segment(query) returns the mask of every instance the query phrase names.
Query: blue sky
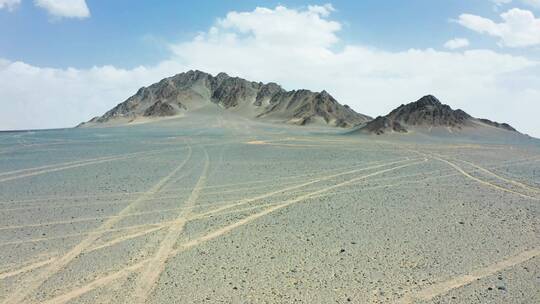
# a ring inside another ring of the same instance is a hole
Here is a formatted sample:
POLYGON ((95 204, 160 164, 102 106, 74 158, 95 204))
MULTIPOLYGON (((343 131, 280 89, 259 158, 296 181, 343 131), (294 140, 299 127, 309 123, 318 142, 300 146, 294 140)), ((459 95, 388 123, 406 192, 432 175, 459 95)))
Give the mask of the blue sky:
MULTIPOLYGON (((228 11, 249 11, 258 6, 274 7, 280 4, 292 8, 303 7, 316 4, 322 5, 328 2, 238 0, 232 1, 173 1, 91 0, 86 2, 92 12, 90 18, 54 20, 45 10, 34 7, 33 1, 22 1, 19 7, 11 13, 5 10, 0 11, 0 57, 22 61, 35 65, 55 67, 87 67, 111 64, 125 68, 156 63, 168 57, 167 43, 189 39, 210 27, 216 19, 225 16, 228 11)), ((497 48, 495 40, 472 32, 450 21, 466 11, 495 19, 498 14, 489 0, 444 0, 440 1, 424 0, 392 0, 386 1, 366 0, 360 1, 331 1, 336 10, 333 17, 345 23, 341 37, 346 41, 365 44, 389 50, 440 47, 451 37, 456 35, 474 39, 476 47, 497 48)), ((517 54, 521 50, 510 50, 517 54)))
POLYGON ((288 89, 305 88, 316 90, 327 89, 343 103, 351 104, 357 111, 372 115, 383 114, 399 104, 411 101, 424 94, 433 93, 452 106, 463 108, 476 116, 483 116, 512 123, 526 132, 540 136, 540 123, 532 121, 531 106, 540 113, 540 67, 540 0, 499 0, 323 1, 218 1, 0 0, 0 104, 4 103, 13 110, 0 119, 0 129, 63 127, 99 114, 125 99, 138 88, 189 68, 197 68, 213 73, 221 71, 255 80, 279 82, 288 89), (13 119, 18 113, 33 113, 32 117, 13 119), (67 110, 69 114, 56 117, 57 109, 67 110), (30 93, 25 87, 29 83, 38 83, 30 93), (260 60, 255 54, 267 57, 271 65, 260 60), (293 26, 289 28, 279 27, 280 23, 293 26), (266 20, 264 25, 258 24, 257 19, 266 20), (225 40, 232 35, 235 41, 225 40), (290 41, 303 41, 296 45, 290 41))

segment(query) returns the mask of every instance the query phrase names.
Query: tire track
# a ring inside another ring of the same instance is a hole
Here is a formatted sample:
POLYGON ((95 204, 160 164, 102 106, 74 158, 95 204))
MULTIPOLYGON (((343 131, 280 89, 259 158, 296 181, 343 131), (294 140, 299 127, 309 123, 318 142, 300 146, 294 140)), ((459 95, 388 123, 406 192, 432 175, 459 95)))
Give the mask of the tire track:
MULTIPOLYGON (((132 228, 137 228, 146 227, 147 229, 127 236, 123 236, 116 240, 112 240, 108 243, 98 247, 101 248, 94 248, 88 251, 87 252, 111 246, 118 243, 154 232, 155 231, 165 228, 169 225, 173 224, 173 221, 169 222, 148 224, 139 226, 135 226, 132 228)), ((400 185, 405 183, 398 182, 393 184, 377 186, 372 188, 383 188, 389 186, 391 187, 400 185)), ((194 218, 189 220, 194 220, 200 218, 206 218, 212 216, 212 214, 209 214, 202 216, 198 213, 194 218)), ((274 205, 275 203, 271 204, 266 204, 259 207, 250 207, 240 211, 247 211, 247 210, 260 208, 265 206, 274 205)), ((419 181, 415 181, 415 183, 431 179, 438 178, 440 177, 427 177, 419 181)), ((175 208, 174 209, 162 210, 158 212, 175 211, 184 208, 175 208)), ((455 174, 449 174, 441 176, 440 178, 454 176, 460 173, 455 174)), ((43 238, 33 240, 29 241, 46 241, 49 239, 43 238)), ((316 197, 322 197, 332 195, 332 193, 328 194, 323 194, 316 197)), ((219 214, 217 215, 239 212, 237 211, 232 211, 219 214)), ((70 237, 76 235, 69 235, 67 236, 61 236, 58 238, 70 237)), ((205 204, 208 206, 214 206, 217 204, 205 204)), ((423 176, 423 174, 417 174, 412 176, 423 176)), ((77 234, 78 235, 82 235, 87 233, 77 234)), ((526 159, 519 161, 528 161, 526 159)), ((439 173, 443 173, 447 171, 442 171, 439 173)), ((405 182, 406 184, 410 182, 405 182)))
POLYGON ((207 180, 210 164, 209 156, 206 150, 204 150, 205 158, 205 163, 201 175, 190 196, 184 205, 188 208, 179 214, 174 224, 170 226, 164 239, 161 241, 160 246, 154 256, 149 262, 140 275, 137 281, 137 286, 134 293, 134 303, 145 303, 146 299, 155 287, 155 285, 164 269, 171 252, 178 239, 183 232, 186 224, 192 212, 192 208, 196 203, 207 180))
MULTIPOLYGON (((112 215, 96 217, 88 218, 78 218, 65 221, 45 222, 46 223, 26 224, 22 225, 4 226, 0 227, 0 231, 7 230, 12 230, 28 228, 49 226, 62 225, 66 225, 87 222, 98 221, 117 218, 121 219, 126 218, 159 213, 163 213, 185 209, 181 207, 181 208, 160 209, 156 210, 139 212, 134 212, 121 215, 112 215)), ((151 201, 149 198, 147 201, 151 201)), ((2 245, 0 242, 0 246, 2 245)))
MULTIPOLYGON (((255 184, 271 182, 275 182, 277 180, 281 180, 296 179, 306 177, 320 176, 321 171, 317 171, 309 173, 278 178, 269 179, 265 179, 253 181, 237 183, 224 184, 204 187, 206 189, 223 188, 228 188, 236 186, 245 186, 255 184)), ((354 165, 350 165, 345 167, 341 167, 325 170, 323 171, 328 174, 335 171, 341 171, 345 169, 350 169, 354 168, 383 162, 385 160, 380 160, 364 163, 358 163, 354 165)), ((407 157, 399 157, 390 161, 396 161, 400 160, 405 161, 411 159, 407 157)), ((248 189, 252 189, 255 187, 248 187, 242 190, 248 189)), ((385 161, 388 162, 388 160, 385 161)))
MULTIPOLYGON (((115 193, 100 195, 90 195, 66 197, 47 197, 28 200, 24 200, 5 202, 0 202, 0 204, 9 204, 28 203, 52 200, 65 200, 91 198, 107 198, 127 196, 134 196, 145 192, 127 192, 125 193, 115 193)), ((128 202, 130 199, 123 199, 123 200, 112 202, 93 202, 77 204, 64 204, 40 206, 29 206, 13 208, 7 208, 0 209, 0 212, 9 212, 13 211, 37 209, 48 208, 66 208, 96 205, 105 205, 120 204, 128 202)), ((521 159, 502 162, 497 165, 491 165, 487 168, 492 169, 502 168, 516 164, 522 164, 534 162, 537 162, 539 157, 530 157, 521 159)), ((265 185, 261 186, 254 186, 243 188, 236 187, 235 189, 222 191, 208 192, 204 192, 207 194, 230 193, 244 191, 248 189, 269 188, 276 185, 265 185)), ((275 181, 276 179, 271 180, 263 180, 234 184, 228 184, 216 186, 208 186, 204 189, 210 189, 228 187, 239 185, 244 185, 267 182, 275 181)), ((281 181, 292 179, 297 179, 301 177, 312 177, 317 174, 313 172, 312 173, 276 178, 281 181)), ((348 168, 353 168, 362 165, 377 163, 381 161, 375 161, 366 163, 358 164, 351 166, 343 167, 327 170, 329 172, 341 170, 348 168)), ((151 199, 163 199, 176 198, 176 196, 166 196, 162 197, 155 197, 151 199)), ((176 191, 162 191, 159 193, 168 194, 173 194, 178 192, 176 191)), ((479 169, 474 169, 473 172, 480 171, 479 169)))
POLYGON ((92 230, 81 232, 74 233, 45 238, 38 238, 25 240, 13 241, 8 242, 0 243, 0 246, 17 245, 28 243, 43 242, 54 240, 69 238, 83 236, 88 236, 98 234, 104 234, 110 232, 114 232, 121 231, 138 229, 142 228, 151 229, 157 226, 164 226, 160 223, 149 223, 151 224, 136 225, 119 228, 102 229, 92 230))
MULTIPOLYGON (((185 209, 187 207, 182 207, 178 208, 164 209, 141 212, 136 212, 123 215, 112 215, 96 217, 75 219, 64 221, 59 221, 31 224, 7 226, 0 227, 0 231, 5 230, 19 229, 35 227, 39 227, 57 225, 64 225, 78 223, 82 222, 97 221, 105 219, 109 219, 119 217, 127 217, 136 216, 174 211, 185 209)), ((290 187, 267 193, 247 200, 258 200, 279 194, 283 192, 296 189, 322 181, 342 175, 355 173, 361 171, 378 168, 382 166, 394 164, 395 163, 388 163, 386 164, 354 170, 329 176, 323 178, 310 181, 307 183, 290 187)), ((147 200, 160 199, 166 199, 175 198, 173 195, 168 197, 158 197, 149 199, 147 200)), ((221 192, 210 192, 207 194, 229 193, 226 191, 221 192)), ((215 203, 213 204, 204 204, 210 206, 218 204, 219 203, 215 203)), ((14 209, 7 209, 10 210, 19 210, 23 208, 16 208, 14 209)), ((407 158, 406 160, 395 162, 396 163, 407 161, 407 158)), ((83 207, 89 204, 81 204, 83 207)), ((70 206, 62 206, 66 208, 70 206)))
POLYGON ((31 271, 38 268, 42 267, 51 263, 57 258, 53 257, 42 261, 35 262, 23 267, 16 270, 9 271, 1 273, 0 274, 0 280, 6 279, 10 277, 14 276, 27 272, 31 271))
POLYGON ((10 175, 29 171, 39 170, 57 167, 74 164, 87 162, 92 161, 97 161, 112 158, 120 156, 118 155, 113 155, 111 156, 107 156, 95 158, 85 159, 66 162, 52 164, 29 168, 15 170, 11 171, 2 172, 1 171, 0 176, 10 175))
POLYGON ((509 193, 517 195, 530 200, 540 201, 540 198, 538 198, 509 189, 500 186, 489 182, 474 176, 465 171, 462 167, 452 162, 437 155, 424 153, 416 150, 408 149, 408 150, 417 154, 432 158, 447 164, 448 165, 466 177, 477 182, 481 184, 495 189, 500 191, 509 193))
POLYGON ((472 166, 480 171, 499 179, 504 181, 515 185, 525 190, 533 191, 534 192, 539 193, 540 189, 527 185, 522 183, 499 175, 487 169, 475 164, 474 163, 463 160, 459 160, 459 161, 467 164, 471 166, 472 166))
POLYGON ((277 203, 271 203, 256 205, 254 206, 237 209, 207 215, 202 216, 198 214, 193 215, 189 220, 190 221, 195 221, 199 220, 213 217, 226 215, 231 214, 236 214, 240 213, 257 209, 261 209, 265 207, 270 207, 281 204, 281 202, 277 203))
POLYGON ((10 175, 23 172, 32 171, 51 168, 81 163, 93 161, 97 161, 112 158, 128 156, 133 156, 141 154, 158 152, 165 151, 169 151, 170 149, 164 150, 153 150, 136 152, 123 154, 112 155, 86 159, 76 160, 65 162, 46 165, 41 166, 22 169, 4 172, 0 172, 0 176, 10 175))
POLYGON ((538 201, 540 201, 540 198, 538 198, 531 196, 515 191, 502 187, 481 179, 471 175, 471 174, 467 173, 464 169, 454 163, 451 162, 445 159, 441 158, 437 156, 431 156, 431 157, 447 164, 459 172, 466 177, 489 187, 505 192, 514 194, 520 196, 524 198, 533 200, 538 201))
POLYGON ((163 229, 167 226, 165 225, 160 225, 156 227, 155 228, 145 229, 141 231, 119 237, 109 241, 100 245, 97 245, 86 250, 85 253, 87 253, 95 251, 113 246, 122 242, 142 236, 149 234, 153 232, 158 231, 163 229))
POLYGON ((70 143, 68 142, 60 142, 42 143, 28 144, 24 144, 19 141, 17 141, 15 146, 1 150, 0 153, 1 154, 17 152, 24 149, 24 148, 33 147, 45 147, 55 145, 60 145, 70 143))
POLYGON ((146 260, 127 267, 120 271, 115 272, 111 274, 100 277, 78 289, 73 290, 65 294, 40 303, 43 304, 61 304, 66 303, 73 299, 77 298, 84 294, 93 290, 100 287, 105 286, 119 279, 127 277, 130 274, 144 267, 150 260, 146 260))
POLYGON ((34 263, 49 259, 58 255, 58 252, 41 252, 29 257, 26 259, 19 261, 14 261, 2 263, 0 270, 0 274, 15 271, 19 269, 34 263))
MULTIPOLYGON (((128 235, 122 236, 116 239, 114 239, 98 247, 103 248, 108 247, 119 243, 128 240, 154 232, 169 227, 177 222, 173 220, 159 223, 152 223, 127 227, 120 229, 107 230, 106 232, 129 230, 140 228, 147 228, 144 230, 128 235)), ((229 202, 225 202, 228 208, 224 208, 218 211, 214 210, 211 212, 199 213, 192 216, 188 221, 196 220, 213 216, 239 212, 239 210, 235 210, 228 212, 222 212, 223 210, 230 209, 231 205, 229 202)), ((82 233, 79 233, 49 238, 41 238, 0 244, 0 246, 24 243, 46 241, 89 234, 90 232, 86 232, 82 233)), ((425 177, 424 179, 412 182, 402 182, 391 184, 372 187, 364 190, 368 190, 381 188, 389 186, 391 187, 409 183, 416 183, 439 177, 425 177)), ((401 179, 410 177, 423 176, 422 174, 417 174, 413 175, 377 179, 374 181, 393 179, 401 179)), ((268 203, 270 204, 259 205, 242 209, 244 211, 275 205, 280 203, 268 203)), ((180 208, 176 208, 164 210, 152 211, 147 213, 162 212, 168 212, 189 209, 188 207, 182 207, 180 208)), ((291 194, 297 194, 314 191, 312 189, 308 189, 305 191, 300 191, 294 192, 291 194)), ((334 194, 332 193, 326 193, 315 197, 322 197, 334 194)), ((456 176, 458 173, 441 176, 443 177, 456 176)), ((206 204, 205 206, 214 206, 218 203, 206 204)), ((88 252, 99 249, 97 248, 93 248, 84 252, 88 252)), ((286 193, 281 189, 278 194, 286 193)))
MULTIPOLYGON (((32 277, 24 284, 17 289, 2 302, 5 304, 17 304, 23 302, 26 298, 29 295, 36 291, 46 280, 66 267, 72 260, 76 258, 95 242, 98 239, 104 234, 102 233, 95 233, 89 235, 77 245, 74 247, 63 256, 53 262, 42 272, 32 277)), ((191 157, 192 151, 191 146, 188 146, 189 150, 188 155, 185 160, 144 194, 120 211, 119 215, 123 215, 130 212, 139 204, 143 202, 149 197, 159 192, 174 175, 184 167, 191 157)), ((105 230, 113 228, 114 225, 120 221, 119 217, 112 218, 103 223, 97 230, 105 230)))
MULTIPOLYGON (((28 203, 43 201, 54 200, 70 200, 74 199, 95 198, 105 198, 121 196, 126 196, 133 195, 142 194, 145 192, 123 192, 121 193, 116 193, 101 195, 85 195, 65 197, 58 197, 54 196, 46 197, 40 197, 32 199, 14 201, 6 202, 0 202, 0 204, 5 204, 28 203)), ((261 183, 271 182, 275 182, 276 178, 272 179, 268 179, 239 183, 235 183, 211 186, 206 186, 205 189, 225 188, 229 187, 238 186, 242 186, 261 183)), ((383 162, 381 161, 372 161, 374 162, 363 163, 359 163, 355 165, 351 165, 346 167, 342 167, 326 170, 326 171, 330 172, 335 171, 339 171, 345 169, 349 169, 361 166, 383 162)), ((305 174, 277 178, 277 180, 282 180, 295 179, 303 177, 315 176, 320 174, 320 170, 319 172, 313 172, 305 174)), ((176 192, 167 191, 163 191, 160 193, 170 193, 174 194, 176 192)), ((409 159, 402 157, 394 160, 402 160, 409 159)), ((179 188, 179 190, 188 190, 190 189, 184 188, 179 188)), ((241 190, 249 189, 253 189, 253 187, 249 187, 241 190)))
MULTIPOLYGON (((118 215, 114 215, 98 217, 76 219, 65 221, 60 221, 41 223, 22 225, 17 225, 0 227, 0 231, 5 230, 17 229, 55 225, 70 224, 82 222, 95 221, 120 217, 127 217, 144 215, 149 214, 160 213, 181 210, 187 207, 179 207, 181 208, 176 208, 156 210, 118 215)), ((322 181, 330 179, 343 175, 351 174, 367 170, 379 168, 385 166, 408 161, 408 159, 397 161, 379 165, 343 172, 328 176, 323 176, 305 183, 277 190, 257 196, 253 198, 241 200, 235 204, 243 204, 266 198, 292 190, 300 188, 322 181)), ((221 208, 227 209, 232 205, 228 205, 221 208)), ((222 193, 224 192, 212 192, 212 194, 222 193)), ((205 204, 211 206, 219 203, 215 203, 213 204, 205 204)), ((158 197, 158 199, 163 199, 163 197, 158 197)), ((175 198, 173 197, 165 197, 168 198, 175 198)), ((221 211, 220 209, 215 212, 221 211)))
POLYGON ((409 304, 414 303, 417 301, 428 301, 433 299, 438 296, 444 295, 452 290, 466 286, 476 281, 495 274, 503 270, 525 262, 540 255, 540 248, 536 248, 525 251, 501 261, 483 268, 474 271, 469 274, 465 274, 433 285, 419 291, 411 292, 396 303, 403 304, 409 304))
MULTIPOLYGON (((395 187, 397 186, 411 184, 424 182, 429 180, 433 180, 441 178, 445 178, 460 175, 457 173, 453 173, 455 174, 449 174, 438 176, 427 177, 420 180, 399 182, 391 184, 380 185, 361 189, 364 191, 368 190, 367 191, 371 190, 384 188, 389 187, 395 187)), ((335 192, 330 192, 332 193, 327 193, 319 195, 313 198, 324 197, 334 195, 337 193, 335 192)), ((356 191, 341 191, 338 193, 342 194, 353 193, 356 191)))
MULTIPOLYGON (((408 180, 394 183, 374 186, 360 189, 362 192, 374 190, 389 187, 394 187, 407 184, 420 183, 424 181, 460 175, 457 173, 450 174, 439 176, 425 177, 419 180, 412 181, 408 180)), ((253 206, 224 212, 201 216, 202 215, 197 214, 192 217, 191 220, 197 220, 211 217, 215 216, 219 216, 243 212, 248 211, 255 209, 260 209, 264 207, 269 207, 281 204, 281 203, 270 203, 253 206)), ((311 197, 312 198, 317 198, 330 196, 338 194, 342 194, 351 193, 358 191, 357 189, 352 191, 327 192, 311 197)), ((402 179, 411 177, 422 176, 422 174, 417 174, 413 175, 407 176, 402 176, 395 178, 388 178, 391 179, 402 179)), ((363 181, 362 181, 351 184, 352 185, 359 185, 363 183, 363 181)), ((298 191, 301 192, 310 192, 314 189, 310 189, 306 191, 298 191)), ((375 181, 382 180, 383 179, 378 179, 375 181)))
MULTIPOLYGON (((295 199, 289 200, 258 213, 247 217, 241 220, 222 228, 220 228, 203 236, 182 244, 171 251, 167 259, 171 258, 183 251, 211 240, 228 233, 233 230, 271 213, 320 194, 337 188, 345 186, 363 179, 408 167, 427 161, 425 158, 423 161, 415 162, 375 172, 340 183, 311 193, 303 195, 295 199)), ((48 304, 62 304, 93 290, 104 286, 117 279, 122 278, 139 269, 151 260, 149 258, 124 269, 99 278, 86 285, 78 287, 62 295, 53 298, 43 303, 48 304)))
POLYGON ((285 192, 301 188, 323 181, 329 180, 340 176, 357 173, 363 171, 379 168, 408 161, 408 159, 405 160, 392 162, 374 166, 353 170, 348 171, 326 176, 320 177, 316 179, 302 184, 289 187, 270 192, 262 195, 257 196, 252 198, 239 201, 232 204, 223 206, 204 213, 200 214, 200 216, 204 216, 209 215, 220 212, 227 209, 247 204, 285 192))
MULTIPOLYGON (((397 162, 392 162, 381 165, 363 168, 361 169, 338 173, 330 176, 323 179, 319 179, 303 184, 285 188, 254 197, 249 199, 242 200, 241 202, 236 202, 232 204, 228 202, 224 202, 224 206, 207 212, 195 214, 190 220, 211 216, 231 208, 249 203, 265 198, 276 196, 280 194, 291 194, 286 191, 297 189, 307 184, 311 184, 343 175, 355 173, 384 166, 386 166, 403 162, 404 161, 395 161, 397 162)), ((170 221, 166 222, 152 224, 148 224, 148 227, 154 227, 161 224, 162 227, 166 227, 171 225, 175 223, 175 221, 170 221)), ((206 206, 212 206, 214 207, 220 203, 214 203, 212 204, 206 204, 206 206)), ((188 209, 185 207, 180 208, 175 208, 178 209, 188 209)), ((175 209, 170 209, 171 211, 175 209)), ((147 231, 152 230, 152 228, 147 231)))
POLYGON ((234 223, 214 231, 203 236, 187 242, 179 246, 176 250, 171 253, 174 256, 185 250, 223 235, 235 229, 252 222, 266 215, 300 202, 317 196, 329 191, 345 186, 349 185, 364 179, 400 169, 422 163, 428 161, 425 158, 424 160, 374 172, 366 175, 355 178, 306 194, 300 196, 264 210, 260 212, 247 217, 234 223))
MULTIPOLYGON (((60 239, 95 233, 103 233, 138 229, 144 228, 144 230, 130 234, 125 235, 107 242, 100 245, 96 245, 84 251, 84 253, 88 253, 113 246, 127 240, 152 233, 152 232, 164 229, 168 225, 152 224, 147 224, 143 225, 136 225, 123 228, 92 232, 81 234, 77 234, 65 235, 53 238, 34 240, 31 242, 46 241, 54 239, 60 239)), ((11 270, 0 273, 0 280, 37 269, 52 263, 60 257, 54 256, 48 259, 29 264, 18 268, 18 269, 11 270)), ((11 244, 21 244, 21 242, 15 242, 11 244)), ((2 244, 1 246, 6 244, 2 244)))
MULTIPOLYGON (((126 155, 117 156, 113 157, 108 157, 103 159, 99 159, 74 163, 70 165, 59 166, 55 167, 51 167, 44 169, 35 171, 21 174, 15 176, 11 176, 0 178, 0 183, 19 179, 29 177, 35 176, 43 174, 55 172, 92 165, 97 164, 114 161, 127 159, 141 155, 147 154, 150 155, 157 153, 163 152, 163 150, 159 151, 151 152, 143 152, 126 155)), ((23 169, 26 170, 32 170, 30 169, 23 169)))

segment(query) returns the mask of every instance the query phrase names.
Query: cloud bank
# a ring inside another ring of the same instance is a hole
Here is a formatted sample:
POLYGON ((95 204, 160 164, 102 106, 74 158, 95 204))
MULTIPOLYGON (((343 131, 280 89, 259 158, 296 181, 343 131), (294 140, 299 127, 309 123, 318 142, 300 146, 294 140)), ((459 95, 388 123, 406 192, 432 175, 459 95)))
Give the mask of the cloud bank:
POLYGON ((0 129, 11 129, 73 126, 82 121, 101 114, 134 93, 140 86, 148 85, 165 77, 190 69, 198 69, 213 73, 224 72, 256 81, 276 81, 288 89, 305 88, 318 91, 326 89, 341 102, 349 105, 359 112, 371 115, 385 114, 399 104, 413 101, 426 94, 435 94, 444 102, 467 111, 472 115, 508 122, 523 131, 540 137, 540 126, 535 113, 540 113, 540 64, 524 57, 503 54, 488 50, 442 51, 431 49, 411 49, 392 53, 364 45, 348 44, 340 40, 341 23, 331 19, 332 6, 312 6, 302 9, 293 9, 279 6, 273 9, 260 8, 247 12, 230 12, 224 18, 217 20, 211 28, 190 40, 171 44, 171 58, 154 66, 123 69, 112 66, 95 67, 90 69, 60 69, 36 67, 20 62, 0 61, 0 106, 8 111, 0 112, 0 129))

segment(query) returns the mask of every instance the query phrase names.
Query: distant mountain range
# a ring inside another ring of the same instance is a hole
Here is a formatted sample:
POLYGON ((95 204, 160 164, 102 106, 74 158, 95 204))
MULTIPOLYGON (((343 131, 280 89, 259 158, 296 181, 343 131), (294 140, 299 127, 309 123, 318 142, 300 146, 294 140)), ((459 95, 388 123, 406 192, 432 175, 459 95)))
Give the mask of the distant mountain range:
POLYGON ((415 102, 400 106, 385 116, 380 116, 374 119, 369 116, 358 113, 346 105, 342 105, 326 91, 314 92, 307 90, 286 91, 276 83, 268 83, 254 82, 220 73, 216 76, 200 71, 189 71, 162 80, 149 86, 139 89, 137 93, 104 114, 78 126, 89 126, 108 123, 128 123, 141 118, 155 118, 172 117, 205 108, 217 106, 248 118, 299 125, 317 124, 343 128, 355 128, 360 132, 380 135, 387 133, 405 133, 412 129, 423 127, 443 127, 449 130, 470 127, 489 127, 511 132, 518 132, 508 124, 494 122, 487 119, 477 119, 461 110, 453 110, 450 106, 443 104, 434 96, 427 95, 415 102))

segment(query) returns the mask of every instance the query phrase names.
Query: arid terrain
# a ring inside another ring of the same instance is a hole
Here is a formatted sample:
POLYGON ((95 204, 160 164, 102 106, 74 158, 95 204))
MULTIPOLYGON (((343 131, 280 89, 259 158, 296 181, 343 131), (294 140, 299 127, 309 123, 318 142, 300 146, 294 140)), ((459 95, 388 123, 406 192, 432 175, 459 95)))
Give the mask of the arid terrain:
POLYGON ((538 303, 540 299, 540 142, 533 139, 497 140, 485 135, 485 141, 457 134, 433 137, 415 132, 383 136, 354 133, 319 126, 303 127, 251 121, 228 112, 217 111, 124 126, 0 133, 0 303, 456 303, 538 303))

